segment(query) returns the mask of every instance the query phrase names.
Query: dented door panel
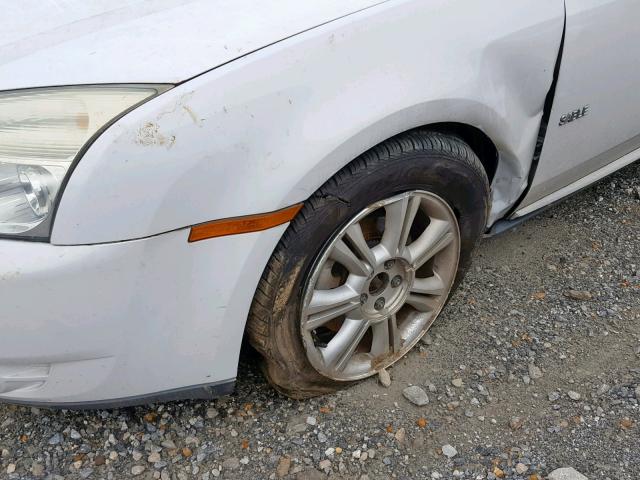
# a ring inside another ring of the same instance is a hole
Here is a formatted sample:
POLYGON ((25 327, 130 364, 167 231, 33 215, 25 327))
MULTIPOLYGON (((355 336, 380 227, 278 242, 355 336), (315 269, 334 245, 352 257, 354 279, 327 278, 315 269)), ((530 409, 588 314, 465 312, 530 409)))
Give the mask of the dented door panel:
POLYGON ((640 101, 640 70, 637 65, 640 54, 640 23, 636 21, 620 21, 640 18, 640 3, 635 0, 566 0, 567 14, 566 36, 555 97, 540 162, 530 190, 520 208, 524 208, 597 170, 640 147, 640 117, 637 112, 640 101))

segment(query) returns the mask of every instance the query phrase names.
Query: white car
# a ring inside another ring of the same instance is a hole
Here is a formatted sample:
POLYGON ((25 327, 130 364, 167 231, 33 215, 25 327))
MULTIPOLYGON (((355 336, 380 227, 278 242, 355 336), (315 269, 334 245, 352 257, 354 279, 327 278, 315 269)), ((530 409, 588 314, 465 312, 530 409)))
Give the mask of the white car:
POLYGON ((499 232, 640 157, 640 3, 635 0, 265 0, 61 0, 0 0, 0 357, 0 401, 70 407, 115 406, 184 398, 208 398, 232 391, 243 335, 263 355, 266 374, 276 389, 296 399, 329 392, 381 371, 406 354, 432 324, 467 267, 480 236, 499 232))

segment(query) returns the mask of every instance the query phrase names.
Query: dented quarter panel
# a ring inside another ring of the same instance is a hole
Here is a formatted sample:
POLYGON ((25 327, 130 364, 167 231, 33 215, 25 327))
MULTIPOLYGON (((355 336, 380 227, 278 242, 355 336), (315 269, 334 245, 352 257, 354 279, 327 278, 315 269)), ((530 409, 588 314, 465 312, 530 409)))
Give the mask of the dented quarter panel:
MULTIPOLYGON (((458 0, 391 0, 296 35, 208 72, 178 86, 125 115, 98 138, 77 165, 62 196, 53 227, 51 243, 63 245, 102 243, 145 237, 220 218, 271 211, 305 200, 338 170, 372 146, 402 131, 435 122, 460 122, 478 127, 494 141, 501 157, 493 186, 493 221, 513 205, 525 187, 542 114, 545 97, 550 86, 563 28, 563 3, 558 0, 525 0, 517 2, 458 0)), ((166 76, 145 81, 167 80, 166 76)))

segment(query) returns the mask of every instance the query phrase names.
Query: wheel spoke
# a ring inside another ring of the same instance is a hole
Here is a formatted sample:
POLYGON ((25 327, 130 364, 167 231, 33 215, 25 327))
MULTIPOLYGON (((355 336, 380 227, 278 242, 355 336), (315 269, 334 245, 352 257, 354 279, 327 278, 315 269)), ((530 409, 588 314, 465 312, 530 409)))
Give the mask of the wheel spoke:
POLYGON ((369 273, 369 267, 361 260, 355 254, 347 245, 344 241, 338 240, 332 250, 330 257, 337 262, 345 267, 350 273, 361 276, 367 276, 369 273))
POLYGON ((326 367, 332 370, 343 370, 348 363, 370 325, 368 321, 364 320, 358 320, 347 318, 344 322, 337 334, 333 337, 325 348, 321 350, 326 367))
POLYGON ((400 352, 402 346, 402 342, 401 333, 397 325, 397 319, 396 314, 392 314, 389 319, 389 325, 391 344, 393 351, 396 353, 400 352))
POLYGON ((424 232, 412 243, 408 247, 410 261, 415 269, 420 267, 435 255, 450 244, 454 238, 454 234, 448 221, 445 220, 431 219, 431 222, 424 232))
POLYGON ((351 242, 358 255, 366 261, 371 268, 375 267, 376 260, 374 255, 365 238, 361 227, 359 223, 356 223, 348 228, 345 235, 351 242))
POLYGON ((309 330, 313 330, 333 319, 339 316, 347 313, 357 308, 360 304, 359 296, 358 292, 354 291, 349 285, 346 284, 334 289, 326 290, 314 290, 312 298, 307 309, 309 316, 303 327, 309 330))
POLYGON ((386 320, 372 325, 372 333, 373 337, 372 341, 371 354, 374 358, 381 357, 387 354, 391 351, 391 347, 389 323, 388 320, 386 320))
POLYGON ((429 295, 424 295, 415 293, 411 293, 407 298, 406 302, 417 310, 421 312, 434 312, 440 303, 440 299, 438 297, 429 295))
POLYGON ((396 316, 394 313, 385 321, 372 325, 372 330, 373 338, 372 342, 371 355, 375 357, 383 356, 392 352, 400 352, 401 344, 400 332, 397 327, 397 321, 396 316))
POLYGON ((426 295, 440 295, 444 294, 446 288, 444 282, 438 273, 434 273, 434 275, 430 277, 426 278, 416 278, 411 288, 411 292, 426 295))
POLYGON ((385 226, 381 243, 385 248, 390 256, 395 256, 401 253, 406 244, 411 227, 413 223, 421 201, 419 197, 413 197, 405 196, 397 201, 385 206, 385 226))

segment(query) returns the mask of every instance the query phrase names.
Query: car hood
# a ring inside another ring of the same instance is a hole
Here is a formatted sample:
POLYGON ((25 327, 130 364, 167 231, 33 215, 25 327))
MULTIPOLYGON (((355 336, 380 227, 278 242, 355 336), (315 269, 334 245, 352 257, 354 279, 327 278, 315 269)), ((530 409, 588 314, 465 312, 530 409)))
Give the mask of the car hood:
POLYGON ((263 47, 316 26, 382 2, 378 0, 95 0, 0 0, 3 14, 0 23, 0 90, 56 85, 110 83, 177 83, 263 47))

